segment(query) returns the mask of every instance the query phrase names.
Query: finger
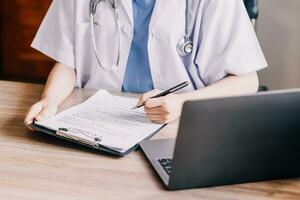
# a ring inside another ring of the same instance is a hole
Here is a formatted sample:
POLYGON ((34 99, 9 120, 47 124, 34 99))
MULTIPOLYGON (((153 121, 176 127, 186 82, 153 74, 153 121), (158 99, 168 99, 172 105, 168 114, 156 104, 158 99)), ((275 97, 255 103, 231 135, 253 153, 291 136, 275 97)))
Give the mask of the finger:
POLYGON ((159 90, 153 90, 151 91, 150 91, 142 95, 139 100, 137 104, 138 105, 140 105, 144 104, 145 101, 152 97, 157 95, 158 94, 162 92, 159 90))
POLYGON ((35 131, 35 129, 30 126, 33 122, 34 121, 34 117, 40 112, 42 106, 40 106, 42 105, 38 103, 34 105, 33 105, 28 112, 24 120, 24 123, 28 130, 33 131, 35 131))
POLYGON ((147 115, 147 118, 153 122, 158 123, 159 122, 161 123, 165 120, 160 116, 162 115, 147 115))
POLYGON ((31 131, 37 131, 35 129, 28 125, 26 125, 26 128, 31 131))
POLYGON ((160 120, 152 120, 150 121, 156 124, 165 124, 164 121, 160 120))
POLYGON ((150 114, 146 116, 151 120, 162 120, 164 119, 160 116, 162 115, 154 115, 150 114))
POLYGON ((162 114, 156 115, 158 114, 147 114, 147 116, 152 122, 156 123, 165 124, 170 122, 174 120, 169 114, 162 114))
POLYGON ((154 114, 159 115, 167 113, 162 107, 149 108, 145 107, 144 106, 144 110, 146 114, 154 114))
POLYGON ((146 115, 147 117, 152 119, 153 118, 157 118, 155 119, 160 118, 161 118, 162 114, 160 113, 146 113, 146 115))
POLYGON ((45 106, 43 109, 35 118, 37 121, 42 121, 49 118, 54 115, 55 115, 56 111, 57 110, 53 108, 48 106, 45 106))
POLYGON ((40 103, 36 103, 38 104, 33 105, 29 110, 26 116, 24 121, 25 125, 27 125, 32 124, 35 117, 41 110, 42 109, 42 105, 40 103))
POLYGON ((145 107, 149 109, 150 108, 154 108, 163 106, 165 101, 164 100, 165 97, 160 97, 158 98, 152 98, 145 101, 145 107))

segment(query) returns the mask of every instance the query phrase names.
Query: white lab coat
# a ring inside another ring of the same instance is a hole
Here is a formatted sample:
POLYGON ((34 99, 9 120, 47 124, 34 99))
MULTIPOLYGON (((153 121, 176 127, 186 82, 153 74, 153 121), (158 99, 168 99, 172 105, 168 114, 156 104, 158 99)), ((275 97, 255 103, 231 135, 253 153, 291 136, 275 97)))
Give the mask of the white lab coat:
MULTIPOLYGON (((182 91, 190 91, 210 85, 222 79, 229 74, 241 75, 260 70, 267 66, 264 56, 243 4, 242 0, 200 0, 189 0, 189 12, 191 19, 190 27, 193 31, 192 36, 194 44, 194 51, 190 56, 182 58, 178 54, 176 47, 179 40, 184 36, 185 22, 185 0, 157 0, 150 23, 148 48, 151 72, 155 89, 163 90, 188 80, 191 84, 182 91)), ((89 18, 89 0, 54 0, 33 42, 32 46, 55 60, 76 70, 77 80, 77 86, 82 88, 99 89, 106 89, 112 91, 121 91, 126 66, 133 36, 133 21, 132 0, 118 0, 122 42, 121 46, 120 63, 116 71, 107 71, 99 67, 93 49, 89 18)), ((99 24, 95 26, 96 38, 100 57, 104 66, 113 66, 116 62, 118 45, 116 24, 111 7, 110 0, 105 0, 99 6, 94 20, 99 24)))

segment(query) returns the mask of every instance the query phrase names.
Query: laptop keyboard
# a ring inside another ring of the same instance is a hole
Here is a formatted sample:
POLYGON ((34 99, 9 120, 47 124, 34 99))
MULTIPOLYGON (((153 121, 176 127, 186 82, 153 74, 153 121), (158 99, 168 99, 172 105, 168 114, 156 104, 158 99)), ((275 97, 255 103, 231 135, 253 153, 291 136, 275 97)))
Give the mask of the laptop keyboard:
POLYGON ((172 163, 173 159, 167 158, 163 158, 161 159, 157 159, 157 160, 160 164, 164 170, 168 175, 170 175, 172 168, 172 163))

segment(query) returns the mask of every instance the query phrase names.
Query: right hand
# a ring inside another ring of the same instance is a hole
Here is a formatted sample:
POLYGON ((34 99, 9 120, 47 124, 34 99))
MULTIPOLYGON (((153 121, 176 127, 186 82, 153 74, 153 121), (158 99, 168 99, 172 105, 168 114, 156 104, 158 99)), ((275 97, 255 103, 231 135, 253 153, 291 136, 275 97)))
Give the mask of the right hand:
POLYGON ((43 99, 31 106, 29 110, 26 115, 24 122, 25 125, 29 130, 34 131, 29 125, 33 123, 34 120, 38 121, 42 121, 51 117, 55 115, 57 111, 58 107, 58 105, 53 101, 47 99, 43 99))

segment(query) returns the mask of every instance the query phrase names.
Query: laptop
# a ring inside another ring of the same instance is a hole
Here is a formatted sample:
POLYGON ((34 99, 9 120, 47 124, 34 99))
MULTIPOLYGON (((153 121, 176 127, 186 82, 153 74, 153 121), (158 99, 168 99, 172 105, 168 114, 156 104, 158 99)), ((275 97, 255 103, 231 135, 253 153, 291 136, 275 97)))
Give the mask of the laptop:
POLYGON ((166 188, 172 190, 225 185, 267 180, 300 177, 300 89, 298 90, 286 90, 260 93, 255 95, 214 99, 186 102, 183 107, 177 139, 170 139, 143 141, 140 145, 142 150, 161 179, 166 188))

